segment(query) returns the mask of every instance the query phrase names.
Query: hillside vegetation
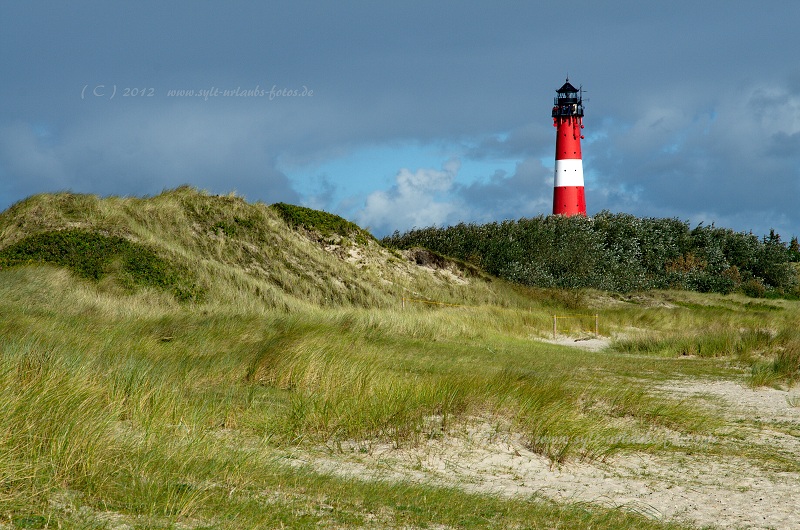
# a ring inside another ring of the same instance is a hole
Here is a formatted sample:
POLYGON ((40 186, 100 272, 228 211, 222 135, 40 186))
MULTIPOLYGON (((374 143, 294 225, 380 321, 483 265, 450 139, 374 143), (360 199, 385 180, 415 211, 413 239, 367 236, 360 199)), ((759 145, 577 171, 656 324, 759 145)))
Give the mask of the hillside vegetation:
POLYGON ((775 232, 761 239, 751 233, 738 233, 729 229, 700 225, 693 229, 677 219, 639 218, 630 215, 601 212, 595 218, 547 216, 481 225, 461 224, 452 227, 415 229, 403 234, 397 233, 384 239, 385 244, 398 248, 423 247, 476 264, 491 274, 522 284, 543 287, 577 288, 586 287, 622 292, 655 289, 676 289, 726 293, 737 291, 756 297, 768 295, 800 297, 798 273, 791 263, 800 261, 800 250, 795 236, 788 246, 775 232))
MULTIPOLYGON (((521 450, 554 466, 577 462, 601 462, 627 453, 665 458, 745 458, 758 469, 800 474, 797 456, 747 433, 763 418, 731 424, 697 401, 657 390, 678 376, 700 380, 727 379, 751 385, 789 386, 800 376, 800 304, 791 300, 756 300, 739 294, 714 295, 669 291, 624 295, 586 289, 565 291, 524 286, 489 276, 472 264, 420 249, 389 250, 353 224, 335 216, 289 205, 251 204, 236 196, 212 196, 185 186, 150 198, 105 198, 67 193, 31 196, 0 215, 0 528, 684 528, 686 524, 593 503, 553 500, 543 495, 507 496, 470 489, 464 484, 398 477, 379 465, 375 475, 353 475, 353 459, 369 456, 382 446, 399 452, 459 438, 478 424, 497 436, 513 436, 521 450), (551 343, 553 315, 574 316, 561 330, 577 340, 589 337, 595 313, 609 347, 595 352, 551 343)), ((770 422, 769 427, 794 437, 795 426, 770 422)))
MULTIPOLYGON (((14 205, 0 216, 0 268, 27 263, 49 263, 68 267, 79 276, 99 280, 108 291, 130 293, 133 286, 149 286, 171 293, 179 300, 287 309, 323 306, 387 307, 400 304, 401 298, 427 289, 440 298, 452 299, 451 286, 409 264, 400 254, 387 252, 367 232, 337 216, 290 205, 249 204, 235 196, 209 196, 186 186, 151 198, 106 198, 68 193, 34 196, 14 205)), ((488 289, 470 289, 457 295, 458 300, 475 296, 474 302, 500 300, 488 289)))

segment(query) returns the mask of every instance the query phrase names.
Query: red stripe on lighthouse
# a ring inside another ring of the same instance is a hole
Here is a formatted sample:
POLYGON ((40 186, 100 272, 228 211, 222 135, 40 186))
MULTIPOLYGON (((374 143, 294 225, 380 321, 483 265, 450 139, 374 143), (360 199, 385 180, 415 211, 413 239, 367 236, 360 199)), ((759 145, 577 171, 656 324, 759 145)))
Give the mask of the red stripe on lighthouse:
POLYGON ((585 194, 583 186, 558 186, 554 188, 553 209, 553 213, 557 214, 570 216, 575 215, 586 215, 585 194))
POLYGON ((571 159, 581 159, 580 132, 580 118, 576 117, 563 117, 557 119, 556 160, 571 159))

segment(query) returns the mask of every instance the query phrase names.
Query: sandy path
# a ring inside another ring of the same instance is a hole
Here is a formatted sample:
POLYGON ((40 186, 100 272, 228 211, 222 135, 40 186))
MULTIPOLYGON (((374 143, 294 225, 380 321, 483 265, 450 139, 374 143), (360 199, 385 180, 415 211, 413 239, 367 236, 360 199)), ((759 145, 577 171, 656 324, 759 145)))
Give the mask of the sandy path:
POLYGON ((594 351, 599 351, 609 346, 611 342, 611 339, 607 337, 590 335, 578 337, 562 335, 560 335, 555 338, 541 338, 536 340, 544 342, 594 351))
MULTIPOLYGON (((488 423, 477 420, 462 430, 412 448, 394 449, 388 446, 373 445, 364 453, 365 444, 354 443, 342 453, 306 455, 297 461, 327 472, 363 479, 401 480, 461 487, 470 491, 510 496, 539 494, 557 501, 594 503, 639 512, 655 519, 679 521, 722 528, 800 528, 800 473, 766 469, 742 457, 666 453, 657 455, 642 453, 619 454, 604 462, 576 462, 553 468, 547 459, 526 449, 517 435, 506 431, 499 432, 488 423)), ((736 432, 745 438, 734 440, 744 447, 778 444, 788 458, 800 459, 800 437, 795 435, 800 427, 800 390, 789 392, 771 389, 752 390, 732 382, 674 382, 661 388, 664 393, 700 397, 731 421, 757 417, 763 422, 778 422, 784 429, 746 427, 736 432)))

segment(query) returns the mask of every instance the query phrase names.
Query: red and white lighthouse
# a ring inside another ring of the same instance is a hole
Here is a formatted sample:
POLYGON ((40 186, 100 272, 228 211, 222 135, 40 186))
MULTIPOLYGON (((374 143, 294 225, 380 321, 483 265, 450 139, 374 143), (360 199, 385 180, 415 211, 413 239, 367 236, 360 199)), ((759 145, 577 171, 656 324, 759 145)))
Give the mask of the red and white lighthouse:
POLYGON ((557 92, 552 111, 553 123, 557 130, 554 181, 553 214, 557 214, 569 216, 576 215, 586 215, 583 170, 580 141, 583 137, 580 132, 583 128, 582 119, 584 113, 582 102, 582 91, 570 84, 568 78, 566 82, 557 92))

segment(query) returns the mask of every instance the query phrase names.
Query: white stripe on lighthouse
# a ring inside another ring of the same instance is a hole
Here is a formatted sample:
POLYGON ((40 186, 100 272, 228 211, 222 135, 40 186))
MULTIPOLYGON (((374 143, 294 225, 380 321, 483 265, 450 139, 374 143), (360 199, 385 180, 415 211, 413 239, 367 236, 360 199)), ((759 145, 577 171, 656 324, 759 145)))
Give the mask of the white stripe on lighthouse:
POLYGON ((582 159, 557 159, 555 162, 555 187, 570 186, 584 186, 582 163, 582 159))

